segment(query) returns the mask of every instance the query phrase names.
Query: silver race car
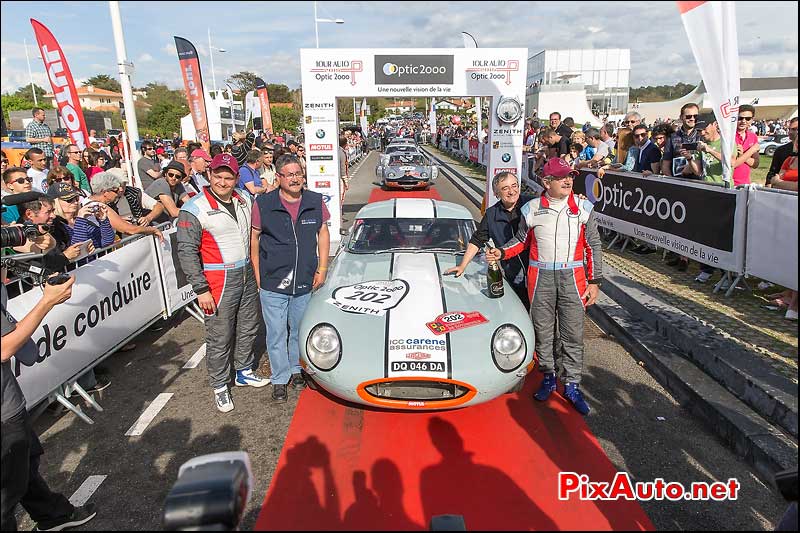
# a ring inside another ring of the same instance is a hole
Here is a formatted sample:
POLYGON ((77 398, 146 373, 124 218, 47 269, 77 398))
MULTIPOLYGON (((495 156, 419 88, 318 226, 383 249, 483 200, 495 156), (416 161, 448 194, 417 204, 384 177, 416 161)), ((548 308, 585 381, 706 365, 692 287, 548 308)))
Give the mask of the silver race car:
POLYGON ((433 410, 474 405, 520 389, 528 372, 533 368, 534 333, 527 311, 513 291, 507 288, 501 298, 488 298, 486 264, 479 256, 471 262, 461 277, 443 276, 444 271, 458 264, 476 225, 466 209, 456 204, 434 200, 403 198, 369 204, 361 209, 331 264, 327 282, 313 294, 300 326, 301 365, 314 383, 339 398, 356 403, 392 409, 433 410))
POLYGON ((426 189, 433 184, 438 176, 438 167, 432 164, 429 159, 422 154, 417 152, 406 153, 402 152, 396 152, 388 156, 386 164, 377 166, 376 172, 382 186, 386 188, 397 188, 406 190, 415 189, 426 189))

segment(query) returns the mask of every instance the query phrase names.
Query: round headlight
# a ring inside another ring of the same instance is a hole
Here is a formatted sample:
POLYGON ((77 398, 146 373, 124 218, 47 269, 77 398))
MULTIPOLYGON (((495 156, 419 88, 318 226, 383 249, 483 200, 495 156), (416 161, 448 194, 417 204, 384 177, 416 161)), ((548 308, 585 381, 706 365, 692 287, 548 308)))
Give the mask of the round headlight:
POLYGON ((526 343, 524 338, 520 331, 514 326, 510 324, 505 324, 497 329, 494 334, 491 342, 492 356, 495 363, 499 370, 503 372, 511 372, 520 366, 526 358, 526 343))
POLYGON ((318 370, 327 371, 333 369, 338 363, 341 357, 341 341, 337 331, 334 327, 328 324, 319 324, 312 329, 308 337, 306 344, 306 352, 309 360, 318 370))
POLYGON ((392 178, 396 176, 397 175, 393 172, 389 172, 388 175, 388 177, 392 178))
POLYGON ((421 172, 420 175, 421 178, 427 178, 428 176, 427 172, 421 172))

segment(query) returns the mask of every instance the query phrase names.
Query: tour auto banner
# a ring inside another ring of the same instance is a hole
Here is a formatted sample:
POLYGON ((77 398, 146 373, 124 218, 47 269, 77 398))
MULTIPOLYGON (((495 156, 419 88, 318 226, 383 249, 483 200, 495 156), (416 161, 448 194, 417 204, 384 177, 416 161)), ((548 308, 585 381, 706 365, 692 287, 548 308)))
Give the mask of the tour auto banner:
MULTIPOLYGON (((12 367, 30 408, 46 398, 63 383, 79 376, 112 349, 149 323, 155 317, 161 314, 163 307, 161 277, 155 258, 154 247, 159 245, 152 236, 138 240, 78 268, 72 273, 75 277, 71 298, 48 313, 31 338, 37 346, 39 357, 30 367, 13 358, 12 367)), ((41 298, 41 291, 35 288, 7 301, 8 311, 14 316, 20 318, 28 314, 41 298)))
POLYGON ((210 141, 209 128, 199 61, 197 51, 191 42, 183 38, 174 36, 176 47, 190 112, 193 120, 197 139, 205 144, 210 141))
POLYGON ((717 120, 721 137, 723 174, 725 182, 732 183, 731 155, 734 145, 740 94, 739 58, 735 6, 733 1, 677 1, 678 7, 692 50, 709 97, 713 105, 713 110, 717 120))
MULTIPOLYGON (((489 123, 489 158, 487 164, 488 183, 497 172, 508 171, 519 176, 523 128, 527 55, 527 48, 415 49, 316 49, 301 49, 301 82, 307 157, 310 163, 307 169, 309 188, 324 195, 331 213, 331 236, 335 246, 340 239, 340 219, 337 136, 338 124, 336 98, 399 96, 442 99, 470 96, 491 97, 492 111, 489 123)), ((497 201, 493 194, 488 194, 487 206, 497 201)))
POLYGON ((273 126, 271 116, 271 110, 270 110, 267 86, 263 79, 259 78, 256 78, 256 89, 260 105, 262 122, 262 130, 273 134, 273 126))
POLYGON ((638 174, 621 172, 606 172, 601 179, 591 172, 583 171, 574 183, 574 193, 585 194, 593 205, 599 225, 712 266, 739 273, 743 273, 747 191, 743 189, 734 190, 702 183, 661 177, 656 178, 644 177, 638 174))
POLYGON ((35 19, 30 19, 50 83, 53 90, 53 94, 58 106, 58 111, 73 143, 82 150, 86 148, 88 137, 88 131, 70 68, 59 44, 49 29, 35 19))

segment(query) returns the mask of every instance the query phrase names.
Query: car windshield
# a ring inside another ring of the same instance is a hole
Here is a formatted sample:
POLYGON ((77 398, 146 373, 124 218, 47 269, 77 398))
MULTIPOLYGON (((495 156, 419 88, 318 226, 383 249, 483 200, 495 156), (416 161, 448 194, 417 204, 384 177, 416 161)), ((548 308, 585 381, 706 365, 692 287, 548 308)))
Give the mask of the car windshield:
POLYGON ((392 155, 389 160, 388 165, 391 166, 425 166, 425 161, 424 157, 420 155, 403 154, 401 155, 392 155))
POLYGON ((369 218, 356 220, 348 245, 348 251, 356 253, 377 253, 397 251, 425 252, 434 251, 460 253, 465 251, 470 238, 475 229, 474 221, 466 219, 394 218, 369 218))
POLYGON ((386 154, 397 152, 416 152, 417 148, 412 145, 395 145, 386 147, 386 154))

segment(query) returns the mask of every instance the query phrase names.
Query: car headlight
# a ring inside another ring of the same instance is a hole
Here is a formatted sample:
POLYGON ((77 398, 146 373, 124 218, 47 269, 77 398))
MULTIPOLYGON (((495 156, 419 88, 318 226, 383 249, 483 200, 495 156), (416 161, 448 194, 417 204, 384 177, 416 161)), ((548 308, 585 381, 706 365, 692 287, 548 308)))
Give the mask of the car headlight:
POLYGON ((393 172, 390 172, 386 175, 391 178, 392 178, 396 176, 397 175, 393 172))
POLYGON ((427 172, 421 172, 420 175, 421 178, 427 178, 428 176, 427 172))
POLYGON ((311 330, 306 343, 306 351, 309 361, 318 369, 324 371, 328 371, 334 368, 340 360, 341 356, 341 340, 338 333, 334 327, 329 324, 322 323, 316 326, 311 330))
POLYGON ((494 332, 491 343, 491 348, 493 360, 498 369, 505 373, 511 372, 520 366, 525 359, 527 350, 525 339, 518 328, 510 324, 506 324, 501 326, 494 332))

